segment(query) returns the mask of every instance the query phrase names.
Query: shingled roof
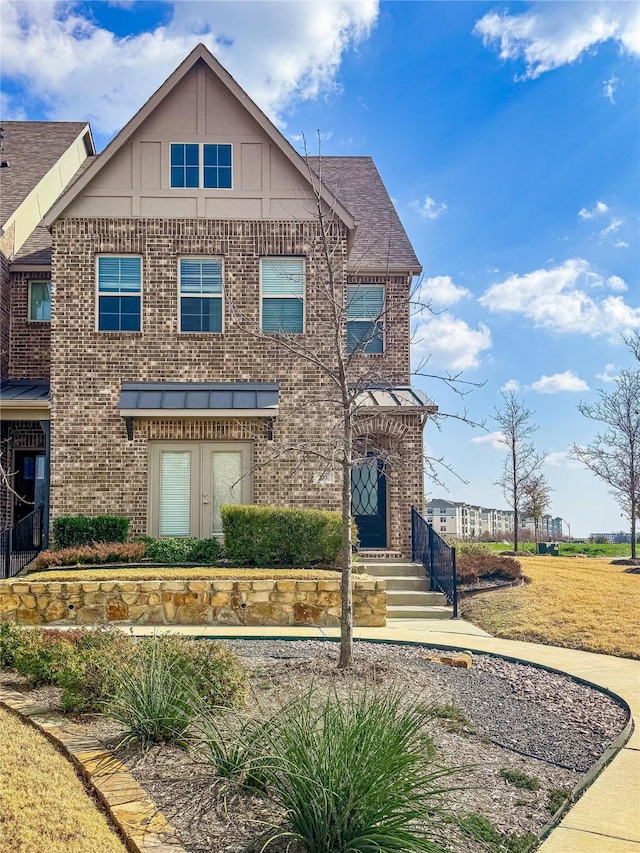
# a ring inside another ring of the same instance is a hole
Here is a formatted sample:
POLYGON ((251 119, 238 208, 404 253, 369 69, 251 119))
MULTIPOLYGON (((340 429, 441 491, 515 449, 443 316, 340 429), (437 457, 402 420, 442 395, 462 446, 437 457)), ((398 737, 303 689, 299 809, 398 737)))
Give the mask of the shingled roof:
POLYGON ((391 199, 388 194, 372 158, 368 156, 325 156, 309 158, 310 164, 316 173, 321 173, 323 183, 337 196, 352 215, 357 225, 356 239, 350 256, 349 265, 350 270, 379 271, 409 270, 420 273, 421 267, 391 199))
POLYGON ((20 204, 87 126, 87 122, 65 122, 10 121, 2 123, 3 136, 2 145, 2 159, 11 165, 0 170, 0 224, 4 225, 20 204))

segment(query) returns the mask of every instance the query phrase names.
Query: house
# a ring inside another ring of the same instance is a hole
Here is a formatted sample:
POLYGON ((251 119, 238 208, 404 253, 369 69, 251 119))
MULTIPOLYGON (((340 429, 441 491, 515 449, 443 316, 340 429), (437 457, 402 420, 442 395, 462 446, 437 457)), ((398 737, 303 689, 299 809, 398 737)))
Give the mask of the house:
MULTIPOLYGON (((1 421, 16 492, 45 505, 48 519, 75 513, 127 515, 133 534, 207 537, 221 533, 220 504, 245 502, 339 509, 341 500, 340 475, 329 452, 341 419, 335 388, 313 361, 299 357, 296 348, 302 342, 326 361, 336 357, 325 287, 331 272, 344 308, 338 326, 361 402, 355 434, 362 462, 353 472, 354 506, 362 548, 411 552, 411 506, 423 507, 422 431, 434 404, 409 382, 409 293, 420 265, 375 166, 370 157, 325 157, 305 162, 203 45, 198 45, 98 157, 86 125, 6 123, 9 180, 21 166, 11 151, 15 134, 21 155, 38 159, 46 146, 49 159, 32 172, 31 187, 4 222, 1 421), (55 167, 65 185, 41 200, 24 243, 9 236, 11 219, 55 167), (63 172, 62 165, 72 146, 76 154, 75 168, 63 172)), ((5 524, 12 524, 31 507, 6 489, 1 498, 5 524)))

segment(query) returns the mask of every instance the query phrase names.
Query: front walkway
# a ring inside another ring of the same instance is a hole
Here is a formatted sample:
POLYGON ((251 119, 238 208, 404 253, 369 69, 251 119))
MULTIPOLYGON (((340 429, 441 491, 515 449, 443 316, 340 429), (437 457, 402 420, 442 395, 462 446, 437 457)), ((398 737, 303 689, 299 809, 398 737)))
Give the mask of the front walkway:
MULTIPOLYGON (((640 720, 640 662, 632 660, 556 647, 496 638, 462 620, 393 620, 384 628, 356 628, 353 635, 358 639, 395 642, 423 643, 431 646, 490 653, 557 669, 615 693, 627 702, 635 720, 640 720)), ((636 727, 625 745, 539 848, 539 853, 640 853, 640 730, 636 727)), ((174 627, 160 631, 209 638, 265 638, 270 637, 328 639, 339 636, 338 628, 229 627, 219 626, 174 627)), ((135 634, 149 634, 159 629, 135 627, 135 634)))

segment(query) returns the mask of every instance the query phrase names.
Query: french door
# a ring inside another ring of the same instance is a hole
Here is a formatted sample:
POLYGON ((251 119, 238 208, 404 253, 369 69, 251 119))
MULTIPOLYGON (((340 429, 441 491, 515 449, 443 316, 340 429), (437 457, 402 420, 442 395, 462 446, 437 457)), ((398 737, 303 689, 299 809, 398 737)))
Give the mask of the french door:
POLYGON ((184 537, 209 538, 222 535, 222 524, 220 508, 223 504, 247 504, 253 501, 251 471, 251 444, 242 442, 151 442, 149 456, 149 510, 148 525, 151 535, 157 537, 184 537))

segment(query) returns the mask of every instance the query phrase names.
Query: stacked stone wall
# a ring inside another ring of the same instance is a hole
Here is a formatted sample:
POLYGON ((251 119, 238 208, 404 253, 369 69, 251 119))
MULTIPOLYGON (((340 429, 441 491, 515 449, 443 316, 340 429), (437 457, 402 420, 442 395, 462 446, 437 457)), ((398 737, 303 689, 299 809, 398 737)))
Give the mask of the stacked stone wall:
MULTIPOLYGON (((44 582, 19 579, 0 584, 0 620, 27 625, 99 625, 113 623, 148 625, 312 625, 337 626, 340 622, 340 579, 296 580, 276 578, 255 580, 173 580, 44 582)), ((365 627, 377 627, 386 625, 386 588, 384 580, 362 577, 353 582, 354 624, 365 627)))

